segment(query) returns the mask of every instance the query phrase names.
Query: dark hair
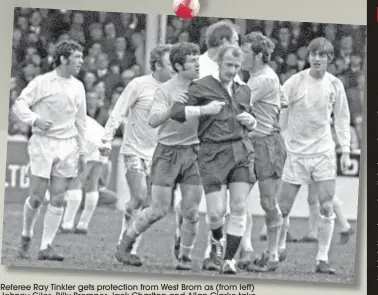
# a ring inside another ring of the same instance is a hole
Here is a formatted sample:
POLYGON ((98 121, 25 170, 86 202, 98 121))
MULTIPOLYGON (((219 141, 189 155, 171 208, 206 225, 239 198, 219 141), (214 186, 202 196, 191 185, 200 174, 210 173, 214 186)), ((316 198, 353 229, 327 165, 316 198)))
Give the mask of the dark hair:
POLYGON ((66 40, 68 41, 62 41, 58 43, 57 44, 55 50, 54 59, 54 63, 56 67, 60 66, 61 62, 60 58, 64 56, 67 60, 72 53, 72 52, 77 51, 83 52, 83 48, 80 44, 75 41, 71 40, 66 40))
POLYGON ((255 55, 261 53, 263 57, 263 62, 268 63, 273 52, 275 47, 275 45, 269 38, 265 36, 260 32, 251 32, 243 37, 242 40, 242 44, 249 44, 251 49, 255 55))
POLYGON ((225 39, 229 41, 230 42, 236 30, 235 30, 234 26, 231 22, 227 21, 220 21, 218 22, 213 24, 208 27, 206 31, 206 44, 208 48, 214 48, 219 46, 223 44, 222 40, 225 39))
POLYGON ((328 62, 330 62, 333 60, 334 56, 334 48, 331 42, 329 42, 326 38, 322 37, 318 37, 318 38, 313 39, 308 46, 307 49, 308 54, 310 53, 319 52, 319 54, 326 54, 328 57, 328 62))
POLYGON ((179 63, 182 67, 186 61, 186 57, 190 55, 199 55, 200 51, 199 46, 193 43, 186 42, 182 42, 177 44, 173 45, 170 51, 170 56, 169 56, 171 64, 173 68, 177 73, 179 71, 178 70, 175 65, 179 63))
POLYGON ((161 64, 163 56, 167 53, 170 52, 171 46, 172 45, 166 44, 160 44, 153 48, 150 54, 150 68, 152 72, 156 71, 156 63, 157 63, 161 64))
POLYGON ((222 46, 217 58, 218 63, 221 63, 219 62, 223 61, 224 56, 230 51, 231 51, 231 54, 235 57, 242 57, 243 55, 243 53, 240 47, 236 45, 231 44, 227 44, 229 45, 222 46))

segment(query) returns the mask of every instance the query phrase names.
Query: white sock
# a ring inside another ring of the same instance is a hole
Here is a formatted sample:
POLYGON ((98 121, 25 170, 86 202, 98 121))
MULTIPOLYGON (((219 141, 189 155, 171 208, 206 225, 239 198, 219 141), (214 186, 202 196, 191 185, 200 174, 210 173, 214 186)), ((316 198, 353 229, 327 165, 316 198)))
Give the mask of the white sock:
POLYGON ((336 216, 328 217, 320 216, 319 221, 318 241, 319 241, 318 249, 318 253, 316 257, 317 262, 318 261, 323 261, 328 262, 328 254, 330 247, 334 229, 335 217, 336 216))
POLYGON ((337 218, 337 220, 341 228, 341 231, 344 232, 348 231, 351 227, 350 223, 348 221, 342 208, 342 203, 340 199, 336 196, 334 196, 334 200, 333 204, 334 212, 337 218))
POLYGON ((309 206, 309 217, 308 226, 309 228, 308 233, 308 237, 315 238, 317 238, 318 228, 319 214, 319 209, 320 207, 318 202, 315 203, 309 206))
POLYGON ((84 208, 81 217, 77 226, 77 228, 82 229, 88 229, 88 227, 94 212, 97 206, 99 197, 99 191, 95 191, 93 192, 86 193, 86 197, 84 205, 84 208))
MULTIPOLYGON (((130 216, 127 212, 127 210, 125 210, 123 214, 122 221, 122 225, 120 234, 118 242, 119 244, 121 240, 124 233, 127 229, 129 225, 131 225, 134 219, 141 211, 142 210, 133 210, 130 216), (127 221, 125 215, 128 215, 129 221, 127 221)), ((137 243, 136 241, 135 243, 137 243)), ((134 252, 133 254, 135 254, 134 252)), ((139 245, 139 242, 138 243, 139 245)), ((133 248, 134 250, 134 247, 133 248)))
POLYGON ((66 194, 66 206, 63 218, 62 224, 61 226, 65 229, 72 229, 74 226, 75 218, 78 210, 81 204, 83 195, 82 190, 68 190, 66 194))
POLYGON ((136 255, 137 253, 138 248, 142 238, 143 234, 142 234, 138 236, 137 237, 133 245, 132 249, 131 254, 136 255))
POLYGON ((61 206, 61 208, 55 207, 50 204, 48 204, 46 212, 44 218, 44 223, 42 239, 41 243, 40 250, 44 250, 45 249, 50 245, 51 245, 55 237, 60 225, 64 210, 61 206))
POLYGON ((30 197, 28 197, 25 202, 24 204, 23 215, 23 225, 22 236, 29 237, 33 237, 34 233, 34 227, 37 219, 38 219, 40 211, 40 207, 36 209, 32 208, 29 201, 30 201, 30 197))
POLYGON ((283 223, 281 229, 278 245, 278 251, 286 249, 286 241, 287 235, 290 225, 290 219, 288 215, 287 217, 283 218, 283 223))
POLYGON ((260 233, 260 236, 266 236, 267 234, 267 228, 266 223, 264 223, 260 233))
POLYGON ((244 251, 253 251, 253 249, 251 239, 253 222, 253 218, 251 214, 249 212, 247 215, 247 219, 246 228, 241 242, 241 246, 244 251))
POLYGON ((180 232, 180 227, 182 222, 181 209, 181 202, 180 202, 175 206, 175 210, 176 226, 176 236, 179 237, 180 237, 181 233, 180 232))

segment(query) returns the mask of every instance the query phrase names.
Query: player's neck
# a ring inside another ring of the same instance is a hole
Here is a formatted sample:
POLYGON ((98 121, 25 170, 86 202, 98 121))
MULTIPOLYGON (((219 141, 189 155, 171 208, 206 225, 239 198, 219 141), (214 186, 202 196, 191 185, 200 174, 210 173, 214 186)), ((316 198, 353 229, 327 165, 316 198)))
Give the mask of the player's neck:
POLYGON ((158 81, 164 83, 162 82, 166 82, 165 81, 159 73, 160 72, 153 72, 152 75, 153 78, 158 81))
POLYGON ((184 85, 189 86, 189 84, 193 81, 180 74, 177 74, 175 77, 175 78, 179 83, 184 85))
POLYGON ((61 66, 59 67, 58 67, 55 69, 58 76, 62 77, 63 78, 70 78, 72 76, 67 69, 61 66))
POLYGON ((319 71, 312 69, 310 69, 309 73, 312 78, 317 80, 321 80, 325 75, 326 71, 319 71))
POLYGON ((210 59, 214 61, 215 62, 217 61, 217 57, 220 51, 220 48, 209 48, 207 51, 207 53, 210 59))
POLYGON ((266 68, 267 64, 263 63, 259 64, 258 64, 253 67, 249 72, 250 74, 254 74, 261 71, 266 68))

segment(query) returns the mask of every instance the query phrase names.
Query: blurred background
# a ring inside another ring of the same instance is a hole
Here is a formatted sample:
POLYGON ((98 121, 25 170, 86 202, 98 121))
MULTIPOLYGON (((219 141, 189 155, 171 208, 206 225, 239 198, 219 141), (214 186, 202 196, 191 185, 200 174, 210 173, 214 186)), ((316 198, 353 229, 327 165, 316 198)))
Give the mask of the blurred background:
MULTIPOLYGON (((134 78, 148 72, 148 62, 150 49, 158 43, 174 43, 184 41, 196 42, 200 46, 202 53, 206 51, 205 32, 209 25, 221 19, 200 17, 190 20, 182 20, 175 16, 83 11, 16 8, 14 15, 14 24, 12 50, 12 65, 9 104, 9 125, 8 132, 10 136, 21 136, 28 137, 30 133, 29 127, 18 121, 12 112, 11 107, 14 101, 28 82, 36 76, 52 69, 54 45, 58 40, 73 39, 81 43, 85 49, 85 62, 79 77, 83 81, 87 94, 88 115, 94 118, 104 126, 114 105, 125 86, 134 78)), ((362 136, 363 96, 365 79, 363 66, 366 52, 366 26, 274 21, 246 20, 231 19, 237 26, 241 35, 258 30, 270 37, 276 46, 270 65, 278 74, 282 83, 295 73, 308 67, 306 60, 306 47, 311 39, 322 35, 333 43, 336 55, 333 63, 329 65, 328 71, 340 78, 344 84, 347 94, 351 114, 352 136, 352 150, 359 150, 362 136)), ((242 73, 243 79, 248 80, 248 73, 242 73)), ((122 136, 122 128, 116 134, 117 138, 122 136)))

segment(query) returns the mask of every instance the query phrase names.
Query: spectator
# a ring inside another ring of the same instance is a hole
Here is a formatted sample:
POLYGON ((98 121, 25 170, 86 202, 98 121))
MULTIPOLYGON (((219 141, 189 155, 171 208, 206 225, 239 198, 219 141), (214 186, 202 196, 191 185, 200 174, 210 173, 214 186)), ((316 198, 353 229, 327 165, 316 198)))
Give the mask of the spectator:
POLYGON ((130 49, 130 47, 125 37, 118 37, 115 41, 115 47, 114 51, 110 53, 110 59, 112 64, 118 64, 119 66, 119 71, 122 72, 127 69, 136 64, 136 62, 135 57, 133 53, 130 49))
POLYGON ((92 91, 94 87, 97 80, 97 79, 96 75, 92 72, 85 72, 83 79, 84 86, 86 91, 92 91))
POLYGON ((126 70, 122 73, 122 77, 123 87, 126 87, 130 82, 132 80, 137 76, 134 70, 132 69, 128 69, 126 70))

